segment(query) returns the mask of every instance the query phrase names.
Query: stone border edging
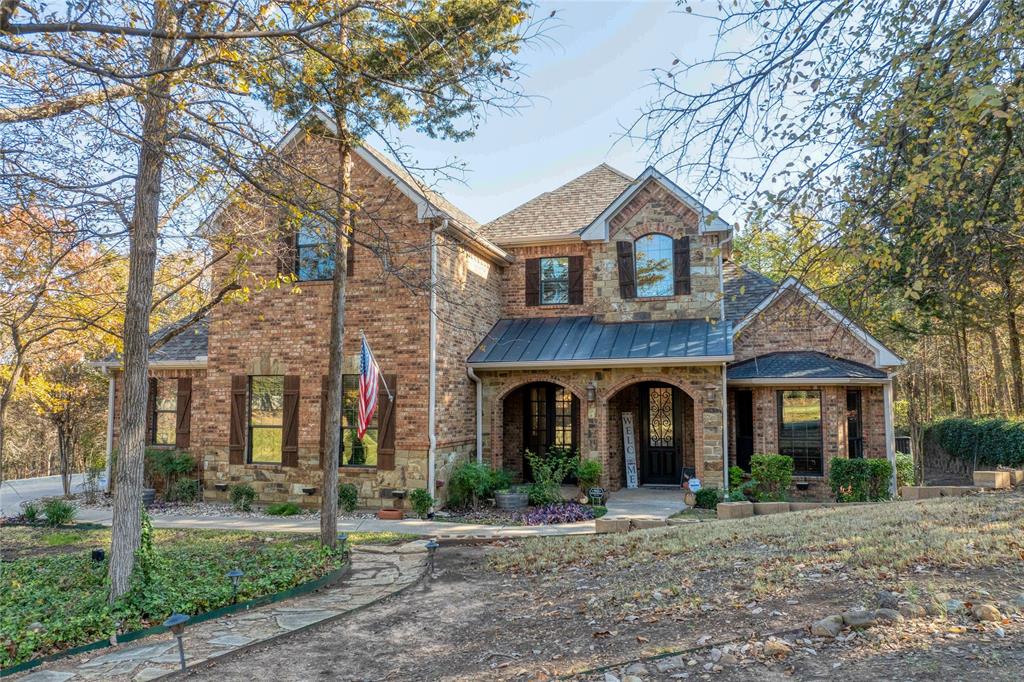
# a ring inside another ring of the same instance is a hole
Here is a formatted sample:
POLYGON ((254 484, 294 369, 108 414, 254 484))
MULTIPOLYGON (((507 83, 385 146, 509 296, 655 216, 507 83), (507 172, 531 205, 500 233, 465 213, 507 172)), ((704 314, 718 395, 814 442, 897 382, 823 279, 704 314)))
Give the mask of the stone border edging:
POLYGON ((255 648, 273 643, 297 633, 307 632, 314 629, 334 622, 344 617, 361 612, 366 609, 394 596, 400 595, 420 584, 429 573, 426 565, 420 575, 408 584, 394 591, 361 605, 313 623, 273 635, 265 639, 248 643, 219 655, 210 657, 191 665, 186 665, 185 671, 179 670, 172 671, 154 680, 169 679, 176 675, 201 670, 247 652, 255 648))
MULTIPOLYGON (((256 608, 313 592, 333 586, 352 573, 350 557, 342 567, 314 580, 294 586, 285 590, 238 603, 225 606, 190 617, 189 623, 193 625, 227 615, 256 608)), ((41 665, 81 654, 106 648, 111 648, 147 637, 168 632, 168 628, 161 625, 157 625, 133 631, 116 636, 116 643, 111 643, 110 638, 95 641, 81 645, 43 657, 28 660, 13 666, 0 670, 0 677, 6 677, 31 670, 41 665)))

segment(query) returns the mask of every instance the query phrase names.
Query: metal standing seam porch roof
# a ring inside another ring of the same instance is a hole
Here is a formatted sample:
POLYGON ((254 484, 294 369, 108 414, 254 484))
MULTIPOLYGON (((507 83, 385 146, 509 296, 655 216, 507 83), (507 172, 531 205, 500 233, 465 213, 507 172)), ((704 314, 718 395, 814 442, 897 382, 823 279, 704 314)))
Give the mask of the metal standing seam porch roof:
POLYGON ((522 369, 542 367, 582 366, 692 364, 727 361, 732 358, 732 322, 710 322, 700 319, 686 319, 665 321, 600 323, 590 316, 502 319, 488 333, 468 359, 468 364, 479 369, 522 369))

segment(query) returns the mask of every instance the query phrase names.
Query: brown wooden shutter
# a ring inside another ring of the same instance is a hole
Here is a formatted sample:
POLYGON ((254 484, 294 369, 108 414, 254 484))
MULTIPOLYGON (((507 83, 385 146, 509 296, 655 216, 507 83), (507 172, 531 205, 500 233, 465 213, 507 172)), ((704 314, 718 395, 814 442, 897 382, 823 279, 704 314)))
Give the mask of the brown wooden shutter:
POLYGON ((299 420, 300 377, 295 375, 286 375, 283 379, 283 409, 282 466, 298 467, 298 442, 299 420))
POLYGON ((156 405, 158 386, 158 379, 149 377, 147 387, 146 426, 146 444, 154 444, 156 441, 156 431, 157 427, 156 420, 156 405))
POLYGON ((568 303, 574 305, 579 305, 583 303, 583 296, 584 260, 583 256, 570 256, 568 259, 568 270, 569 284, 568 303))
POLYGON ((192 392, 192 378, 178 378, 177 383, 176 410, 177 410, 176 419, 175 447, 181 449, 188 449, 190 445, 190 431, 192 392))
POLYGON ((673 245, 674 287, 674 293, 677 295, 689 295, 691 291, 690 239, 687 235, 686 237, 675 239, 673 245))
POLYGON ((540 259, 525 259, 525 306, 538 306, 540 303, 540 259))
POLYGON ((319 446, 320 466, 321 470, 325 466, 326 452, 325 448, 326 444, 326 436, 328 396, 329 377, 324 375, 321 382, 320 405, 320 435, 319 446))
POLYGON ((628 241, 619 241, 617 244, 617 264, 619 281, 620 293, 621 298, 627 299, 636 297, 636 287, 634 263, 633 243, 628 241))
POLYGON ((382 379, 386 384, 391 393, 391 398, 382 384, 379 388, 378 397, 379 402, 378 421, 378 449, 377 468, 383 470, 393 470, 395 466, 395 449, 396 403, 398 395, 397 382, 397 375, 382 375, 382 379))
POLYGON ((234 375, 232 379, 232 388, 230 418, 229 451, 229 464, 245 464, 245 449, 248 414, 247 409, 248 377, 244 375, 234 375))

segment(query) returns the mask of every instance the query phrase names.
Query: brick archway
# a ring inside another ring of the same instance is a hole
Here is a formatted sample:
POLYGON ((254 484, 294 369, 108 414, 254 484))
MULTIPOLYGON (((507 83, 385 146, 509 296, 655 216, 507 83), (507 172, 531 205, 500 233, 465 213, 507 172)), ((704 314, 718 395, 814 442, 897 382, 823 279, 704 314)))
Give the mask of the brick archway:
POLYGON ((580 421, 578 450, 584 457, 593 448, 586 424, 585 412, 587 407, 586 392, 582 385, 563 376, 539 372, 516 374, 508 379, 490 401, 490 434, 489 445, 491 465, 500 468, 504 455, 504 422, 506 398, 522 387, 534 383, 547 383, 556 385, 570 391, 580 402, 580 421))

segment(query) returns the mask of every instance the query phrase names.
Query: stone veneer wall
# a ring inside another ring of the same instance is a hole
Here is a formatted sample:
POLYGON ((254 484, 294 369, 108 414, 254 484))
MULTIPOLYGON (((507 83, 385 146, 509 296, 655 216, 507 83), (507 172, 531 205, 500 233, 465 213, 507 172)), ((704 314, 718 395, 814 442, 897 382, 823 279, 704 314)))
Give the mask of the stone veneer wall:
POLYGON ((652 181, 642 188, 611 221, 609 241, 592 243, 594 312, 606 321, 634 321, 691 318, 719 318, 721 297, 719 267, 718 234, 699 234, 699 216, 658 184, 652 181), (667 297, 624 299, 620 297, 616 241, 632 241, 650 233, 659 233, 678 238, 689 235, 691 239, 691 294, 667 297))
POLYGON ((654 368, 615 368, 569 371, 479 371, 485 385, 485 452, 493 466, 502 467, 504 460, 504 399, 522 385, 537 381, 556 383, 572 391, 581 401, 580 455, 602 462, 603 471, 602 485, 618 490, 620 478, 613 477, 621 468, 621 421, 611 422, 616 410, 621 410, 622 400, 608 402, 623 390, 640 382, 657 381, 675 385, 693 399, 694 446, 696 475, 710 485, 721 486, 723 481, 722 384, 722 367, 715 365, 654 368), (591 380, 595 384, 597 396, 593 403, 586 401, 586 386, 591 380))

